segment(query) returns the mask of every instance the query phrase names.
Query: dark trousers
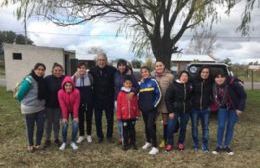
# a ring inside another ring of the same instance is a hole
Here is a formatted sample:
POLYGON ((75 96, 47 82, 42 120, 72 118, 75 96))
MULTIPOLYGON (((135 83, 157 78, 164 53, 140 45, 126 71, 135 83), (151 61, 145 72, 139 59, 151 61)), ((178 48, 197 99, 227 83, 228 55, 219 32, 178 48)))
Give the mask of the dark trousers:
POLYGON ((114 113, 114 107, 113 98, 111 102, 112 103, 104 101, 99 104, 96 104, 95 107, 95 116, 96 128, 97 136, 99 139, 103 139, 104 137, 102 129, 102 119, 103 109, 105 112, 107 123, 107 138, 112 138, 113 131, 114 113))
POLYGON ((91 135, 92 129, 92 124, 93 110, 93 106, 90 102, 89 104, 81 104, 79 110, 79 134, 80 136, 84 136, 85 134, 85 121, 86 123, 86 131, 87 135, 91 135))
POLYGON ((59 139, 60 122, 60 112, 61 114, 60 108, 48 108, 46 109, 45 130, 46 140, 50 140, 51 136, 51 133, 53 129, 54 135, 54 140, 59 139))
POLYGON ((136 145, 136 139, 135 126, 136 120, 132 119, 133 120, 129 119, 131 120, 124 120, 122 121, 123 131, 123 145, 126 146, 132 145, 136 145))
POLYGON ((156 121, 157 111, 158 110, 154 109, 150 111, 144 111, 142 112, 143 118, 145 125, 145 131, 146 141, 152 144, 153 147, 157 147, 157 143, 156 130, 156 121))
POLYGON ((46 110, 42 110, 42 111, 30 114, 26 114, 25 116, 26 128, 28 144, 29 145, 31 146, 34 145, 33 136, 34 138, 34 129, 35 123, 37 127, 36 136, 36 146, 41 145, 41 141, 43 136, 44 129, 45 111, 46 110))
POLYGON ((173 136, 175 129, 176 131, 177 122, 179 122, 179 138, 178 143, 180 144, 184 144, 185 140, 186 132, 186 128, 189 120, 190 114, 188 113, 175 113, 175 115, 173 119, 170 119, 169 117, 168 124, 168 135, 167 144, 172 145, 174 145, 174 141, 173 136))

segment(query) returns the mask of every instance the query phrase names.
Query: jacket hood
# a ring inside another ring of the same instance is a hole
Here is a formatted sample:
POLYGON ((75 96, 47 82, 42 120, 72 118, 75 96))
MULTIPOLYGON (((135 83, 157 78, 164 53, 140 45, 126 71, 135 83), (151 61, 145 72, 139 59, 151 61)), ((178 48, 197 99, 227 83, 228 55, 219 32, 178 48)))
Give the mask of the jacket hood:
POLYGON ((64 87, 66 83, 71 83, 73 87, 74 90, 75 86, 75 85, 73 81, 70 76, 66 76, 63 81, 61 86, 64 91, 64 87))

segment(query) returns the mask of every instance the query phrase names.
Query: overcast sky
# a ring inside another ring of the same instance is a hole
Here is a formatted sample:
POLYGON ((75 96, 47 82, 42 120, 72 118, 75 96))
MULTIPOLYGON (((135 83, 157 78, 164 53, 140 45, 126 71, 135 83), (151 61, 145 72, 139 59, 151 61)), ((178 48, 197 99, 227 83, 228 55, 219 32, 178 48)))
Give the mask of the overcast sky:
MULTIPOLYGON (((33 40, 35 44, 41 46, 62 47, 66 49, 76 50, 77 58, 84 58, 84 55, 89 47, 96 46, 102 47, 107 53, 110 59, 122 58, 133 59, 134 55, 130 50, 131 39, 127 39, 123 36, 115 37, 119 24, 117 23, 108 23, 104 21, 92 22, 75 26, 65 27, 60 27, 50 22, 40 21, 33 19, 28 22, 28 37, 33 40), (83 36, 78 36, 77 34, 85 35, 83 36)), ((260 8, 255 9, 253 12, 251 27, 253 30, 251 34, 252 38, 246 40, 238 37, 242 36, 236 29, 240 22, 243 9, 243 3, 239 3, 232 11, 229 17, 223 13, 219 22, 213 26, 213 32, 217 33, 217 37, 216 47, 214 51, 214 56, 219 59, 230 58, 235 63, 247 63, 252 61, 256 61, 260 62, 260 8)), ((0 30, 10 30, 19 33, 24 33, 22 22, 17 20, 13 13, 14 13, 15 7, 11 6, 3 8, 0 8, 0 30)), ((186 32, 186 37, 181 39, 177 46, 185 51, 190 41, 191 32, 186 32)))

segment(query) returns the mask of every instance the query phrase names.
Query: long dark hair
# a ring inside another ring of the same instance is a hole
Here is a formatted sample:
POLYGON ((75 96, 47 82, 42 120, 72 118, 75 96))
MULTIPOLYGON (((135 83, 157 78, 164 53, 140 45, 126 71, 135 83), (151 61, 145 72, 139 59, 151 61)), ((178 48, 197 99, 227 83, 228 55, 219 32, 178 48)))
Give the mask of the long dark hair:
POLYGON ((201 76, 201 72, 205 69, 208 69, 209 71, 209 76, 207 80, 208 81, 212 81, 213 80, 212 77, 212 72, 210 67, 206 65, 203 65, 199 70, 197 75, 197 79, 202 80, 201 76))
POLYGON ((45 70, 46 70, 46 66, 42 63, 36 63, 34 66, 33 70, 31 71, 30 75, 34 78, 38 85, 38 99, 41 100, 45 99, 46 97, 46 88, 44 80, 44 77, 42 76, 37 76, 34 71, 38 69, 39 67, 43 67, 44 69, 45 70))

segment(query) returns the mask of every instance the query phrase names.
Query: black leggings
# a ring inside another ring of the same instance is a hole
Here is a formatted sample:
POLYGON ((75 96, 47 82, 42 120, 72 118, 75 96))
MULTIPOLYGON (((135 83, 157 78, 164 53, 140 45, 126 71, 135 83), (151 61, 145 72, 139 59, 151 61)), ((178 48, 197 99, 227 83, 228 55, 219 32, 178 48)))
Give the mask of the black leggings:
POLYGON ((156 119, 157 113, 156 109, 154 109, 150 111, 143 111, 143 118, 145 125, 145 129, 146 141, 152 144, 153 147, 157 147, 157 143, 156 130, 156 119))
POLYGON ((124 120, 122 121, 123 131, 123 145, 125 146, 132 145, 136 145, 136 139, 135 126, 136 120, 132 119, 133 120, 129 119, 131 120, 124 120))
POLYGON ((84 124, 86 120, 86 125, 87 135, 91 135, 92 129, 92 125, 93 109, 93 105, 91 104, 81 104, 79 110, 79 132, 80 136, 84 136, 85 132, 85 128, 84 124))

